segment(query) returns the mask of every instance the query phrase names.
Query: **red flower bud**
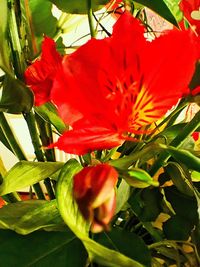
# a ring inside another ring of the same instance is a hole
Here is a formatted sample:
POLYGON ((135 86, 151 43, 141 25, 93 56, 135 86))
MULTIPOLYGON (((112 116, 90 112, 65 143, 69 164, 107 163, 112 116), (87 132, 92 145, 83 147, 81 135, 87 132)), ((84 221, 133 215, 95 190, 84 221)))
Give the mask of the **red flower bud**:
POLYGON ((91 231, 95 232, 99 232, 105 229, 108 229, 108 225, 111 219, 114 214, 116 203, 116 196, 114 188, 117 182, 118 177, 118 173, 114 168, 107 164, 98 164, 100 165, 86 167, 74 176, 74 188, 73 186, 74 197, 78 204, 80 211, 85 219, 91 222, 91 231))

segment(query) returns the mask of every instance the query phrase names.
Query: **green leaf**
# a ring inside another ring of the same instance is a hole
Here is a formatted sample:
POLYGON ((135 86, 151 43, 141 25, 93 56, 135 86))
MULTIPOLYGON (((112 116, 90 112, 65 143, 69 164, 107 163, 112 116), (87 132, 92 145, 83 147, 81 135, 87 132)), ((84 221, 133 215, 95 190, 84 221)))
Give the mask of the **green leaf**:
MULTIPOLYGON (((174 184, 177 188, 178 190, 184 194, 191 196, 194 196, 194 192, 193 191, 189 185, 189 183, 188 179, 191 177, 187 177, 187 173, 183 169, 180 165, 175 162, 169 162, 165 169, 166 169, 166 171, 169 175, 174 184)), ((190 175, 188 173, 188 176, 190 175)))
POLYGON ((192 224, 186 220, 184 218, 177 215, 175 215, 173 216, 165 222, 163 224, 163 230, 167 238, 167 239, 176 240, 188 240, 189 237, 193 228, 193 224, 192 224))
MULTIPOLYGON (((177 135, 181 133, 182 129, 186 126, 186 123, 179 123, 166 128, 160 133, 157 135, 155 137, 156 142, 158 142, 164 144, 169 145, 173 139, 177 137, 177 135)), ((195 144, 194 140, 190 134, 184 141, 181 145, 180 148, 183 149, 194 149, 195 144)))
MULTIPOLYGON (((53 3, 60 9, 65 12, 69 13, 78 14, 85 14, 88 12, 87 5, 88 0, 75 0, 71 1, 67 0, 66 1, 60 0, 49 0, 53 3)), ((91 1, 92 5, 92 8, 94 11, 99 9, 103 7, 103 6, 110 1, 106 0, 93 0, 91 1)))
POLYGON ((139 151, 134 152, 134 153, 119 159, 111 160, 110 159, 109 164, 118 169, 121 170, 125 169, 132 165, 135 162, 139 160, 140 160, 141 163, 143 163, 152 158, 162 150, 163 150, 160 145, 155 143, 150 143, 152 144, 147 145, 142 149, 139 151))
POLYGON ((135 190, 132 194, 132 195, 129 200, 129 204, 130 204, 134 212, 138 217, 141 221, 145 222, 150 221, 154 221, 160 213, 162 210, 161 206, 162 196, 158 188, 146 188, 142 190, 137 192, 135 190))
POLYGON ((115 214, 117 214, 123 207, 127 202, 129 198, 130 194, 130 187, 128 183, 123 179, 122 180, 118 188, 117 187, 116 198, 116 207, 115 214))
POLYGON ((188 221, 193 224, 193 225, 197 223, 198 219, 198 215, 197 210, 198 209, 197 202, 195 197, 191 197, 184 194, 180 192, 173 186, 169 187, 164 188, 166 198, 170 203, 175 212, 178 216, 182 217, 187 221, 188 221))
POLYGON ((143 188, 147 187, 151 185, 156 186, 160 185, 159 184, 158 182, 153 180, 151 176, 145 171, 142 169, 136 168, 132 168, 127 171, 127 174, 124 172, 122 175, 124 174, 124 178, 130 185, 135 187, 138 188, 143 188))
POLYGON ((31 91, 20 81, 12 77, 8 74, 6 74, 4 78, 2 86, 3 86, 1 99, 0 100, 0 112, 5 112, 9 113, 16 114, 23 112, 29 112, 31 109, 33 105, 33 95, 31 91))
POLYGON ((44 34, 50 36, 48 37, 53 37, 56 31, 57 21, 57 20, 52 14, 52 10, 51 12, 52 7, 52 3, 46 0, 29 0, 29 7, 31 11, 32 20, 34 32, 37 37, 42 37, 43 35, 44 34))
POLYGON ((7 0, 1 0, 0 3, 1 16, 0 17, 0 54, 0 68, 6 69, 10 69, 9 59, 8 46, 6 35, 7 26, 8 22, 8 13, 7 0))
POLYGON ((58 112, 56 108, 53 104, 49 103, 44 103, 46 104, 36 107, 35 106, 35 111, 46 121, 52 124, 56 128, 59 133, 63 133, 64 131, 68 130, 68 128, 64 123, 60 117, 59 118, 58 112))
POLYGON ((196 88, 198 86, 200 86, 200 63, 198 62, 197 61, 195 71, 193 75, 191 82, 190 80, 189 88, 192 90, 196 88))
POLYGON ((104 232, 100 234, 95 235, 95 240, 105 246, 111 249, 116 250, 133 259, 139 262, 145 266, 151 266, 151 256, 149 251, 146 245, 142 239, 137 235, 132 232, 128 232, 128 231, 117 228, 115 228, 111 230, 113 231, 108 232, 104 232))
POLYGON ((57 185, 57 195, 58 207, 61 215, 64 221, 83 243, 89 254, 90 259, 96 262, 105 266, 116 267, 142 267, 143 265, 129 258, 118 252, 109 249, 99 244, 93 240, 88 237, 88 233, 89 227, 88 223, 84 220, 78 209, 77 205, 73 198, 72 188, 73 184, 73 176, 82 168, 76 160, 72 159, 67 162, 61 170, 57 185))
POLYGON ((16 266, 25 267, 29 266, 34 267, 55 266, 64 267, 85 267, 87 259, 87 254, 83 246, 79 240, 75 237, 73 233, 69 231, 63 232, 49 232, 41 231, 35 232, 26 236, 19 235, 14 232, 6 230, 0 230, 0 235, 1 251, 0 249, 1 266, 14 267, 16 266))
POLYGON ((63 166, 63 163, 59 162, 35 162, 21 161, 14 165, 11 169, 6 175, 3 179, 3 183, 0 186, 0 195, 4 195, 18 190, 27 186, 33 185, 34 184, 42 180, 43 180, 58 170, 63 166))
POLYGON ((178 23, 179 22, 183 19, 183 14, 181 10, 180 9, 179 4, 180 0, 164 0, 164 1, 172 13, 178 23))
POLYGON ((191 175, 192 181, 200 182, 200 172, 194 171, 192 171, 191 175))
POLYGON ((32 232, 40 229, 51 230, 56 230, 60 229, 61 230, 66 229, 66 226, 64 229, 64 223, 59 214, 56 203, 56 200, 51 201, 39 200, 28 200, 30 201, 25 201, 14 203, 9 204, 4 206, 0 209, 0 229, 9 229, 15 231, 20 234, 26 235, 32 232))
POLYGON ((171 147, 167 147, 166 150, 168 153, 178 161, 186 165, 188 169, 194 170, 200 172, 200 158, 196 157, 195 155, 190 152, 186 150, 181 149, 170 146, 171 147))
POLYGON ((176 26, 178 26, 178 24, 175 17, 174 16, 167 5, 164 0, 138 0, 134 1, 147 7, 151 9, 157 13, 162 17, 168 21, 176 26))
POLYGON ((76 232, 77 235, 86 236, 88 235, 88 225, 79 212, 77 204, 73 198, 73 194, 72 190, 73 184, 73 177, 76 173, 82 169, 81 165, 75 160, 73 159, 67 162, 62 168, 58 179, 56 196, 57 194, 58 207, 62 217, 67 219, 67 224, 72 231, 76 232))

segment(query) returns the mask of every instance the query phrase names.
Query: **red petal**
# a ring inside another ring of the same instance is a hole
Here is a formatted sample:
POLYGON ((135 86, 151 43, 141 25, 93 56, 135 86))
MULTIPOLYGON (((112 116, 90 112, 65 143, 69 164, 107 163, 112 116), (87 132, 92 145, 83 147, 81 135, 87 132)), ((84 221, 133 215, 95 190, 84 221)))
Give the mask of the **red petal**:
POLYGON ((199 12, 200 4, 200 0, 182 0, 179 5, 180 5, 180 9, 182 10, 185 17, 189 22, 192 26, 195 26, 195 30, 200 36, 200 10, 199 12))
POLYGON ((55 147, 68 153, 79 155, 83 155, 90 152, 94 150, 103 149, 109 149, 120 145, 124 140, 118 133, 111 132, 110 130, 102 128, 90 128, 86 129, 82 129, 72 130, 66 132, 60 137, 58 141, 50 146, 51 147, 55 147))
POLYGON ((40 105, 50 100, 50 93, 52 88, 53 80, 57 70, 61 67, 61 61, 62 59, 60 55, 56 50, 55 45, 55 43, 51 38, 45 37, 42 44, 42 51, 41 58, 37 60, 31 65, 27 68, 24 74, 26 84, 30 86, 33 91, 35 95, 35 105, 40 105))
POLYGON ((141 77, 140 84, 141 84, 135 104, 133 108, 132 120, 136 125, 140 126, 151 123, 162 117, 165 113, 175 105, 180 98, 189 93, 188 89, 188 85, 191 79, 195 69, 195 64, 198 58, 196 41, 196 37, 192 35, 189 31, 185 31, 181 32, 177 30, 172 30, 148 44, 141 55, 141 77))

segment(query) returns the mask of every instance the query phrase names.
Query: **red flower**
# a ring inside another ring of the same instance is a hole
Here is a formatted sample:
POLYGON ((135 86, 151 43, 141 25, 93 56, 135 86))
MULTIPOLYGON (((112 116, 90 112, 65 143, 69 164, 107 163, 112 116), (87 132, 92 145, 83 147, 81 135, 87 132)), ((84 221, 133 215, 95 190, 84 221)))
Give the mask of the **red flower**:
POLYGON ((42 45, 42 51, 41 58, 36 60, 33 64, 26 69, 25 74, 25 80, 26 84, 30 86, 30 87, 33 91, 35 96, 35 105, 37 106, 49 101, 50 94, 53 82, 54 76, 56 72, 61 66, 62 57, 60 55, 56 50, 55 47, 55 43, 51 38, 45 37, 43 42, 42 45))
POLYGON ((171 30, 163 33, 162 35, 151 42, 147 41, 144 36, 144 28, 137 19, 133 18, 131 14, 125 12, 118 20, 114 26, 112 36, 101 40, 92 39, 78 49, 70 55, 63 58, 62 67, 55 76, 50 98, 58 108, 59 113, 65 123, 72 126, 72 130, 65 132, 53 146, 55 146, 64 151, 69 153, 81 155, 96 149, 109 149, 119 145, 128 138, 128 133, 136 133, 140 128, 156 121, 162 117, 172 106, 176 104, 179 98, 188 93, 188 86, 194 71, 197 55, 196 37, 189 31, 185 31, 171 30))
POLYGON ((200 0, 182 0, 179 5, 180 5, 180 8, 183 12, 185 17, 192 26, 195 26, 195 29, 199 36, 200 34, 200 0))
POLYGON ((107 164, 102 164, 94 166, 86 167, 76 174, 74 178, 74 187, 73 189, 74 193, 74 197, 78 204, 80 210, 84 218, 92 223, 91 226, 91 231, 95 232, 99 232, 105 229, 108 229, 108 225, 114 214, 116 203, 116 197, 114 188, 117 182, 118 174, 116 170, 112 167, 107 164))
POLYGON ((194 141, 198 141, 198 140, 200 136, 200 132, 194 132, 192 135, 192 136, 194 140, 194 141))

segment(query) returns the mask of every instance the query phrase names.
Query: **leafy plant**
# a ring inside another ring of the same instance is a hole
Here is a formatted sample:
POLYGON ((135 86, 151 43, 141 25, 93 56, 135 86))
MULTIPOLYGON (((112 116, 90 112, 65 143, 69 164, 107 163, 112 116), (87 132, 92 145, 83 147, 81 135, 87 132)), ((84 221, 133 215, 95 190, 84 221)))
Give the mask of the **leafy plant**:
POLYGON ((10 267, 19 266, 84 266, 138 267, 147 266, 198 266, 200 262, 200 143, 199 78, 199 22, 194 17, 199 9, 195 2, 165 0, 155 1, 81 1, 1 0, 0 5, 0 67, 1 71, 0 82, 0 140, 5 147, 19 159, 10 170, 4 167, 4 154, 0 163, 0 194, 3 204, 0 210, 1 265, 10 267), (20 144, 9 122, 9 114, 14 114, 26 123, 35 154, 34 160, 29 159, 20 144), (66 32, 76 34, 76 24, 73 28, 69 18, 74 17, 80 26, 83 20, 88 28, 87 41, 83 41, 81 32, 77 41, 70 47, 64 47, 66 32), (161 20, 169 27, 168 31, 159 32, 148 25, 148 14, 150 8, 155 14, 155 18, 161 20), (56 156, 61 149, 68 155, 73 153, 73 158, 60 162, 56 156), (26 199, 21 191, 25 187, 30 190, 26 199), (153 37, 150 43, 146 38, 151 31, 153 37), (113 30, 108 26, 107 19, 113 23, 113 30), (58 8, 56 17, 52 9, 58 8))

